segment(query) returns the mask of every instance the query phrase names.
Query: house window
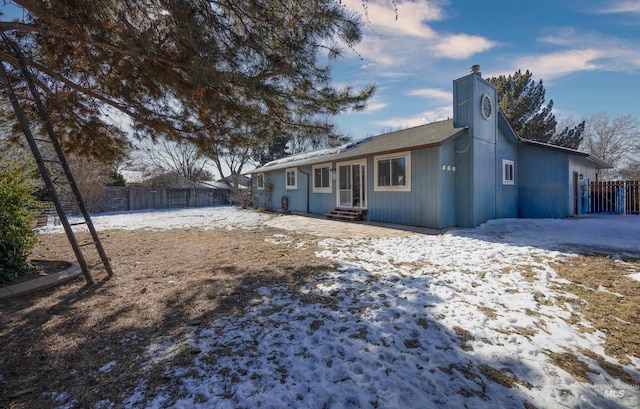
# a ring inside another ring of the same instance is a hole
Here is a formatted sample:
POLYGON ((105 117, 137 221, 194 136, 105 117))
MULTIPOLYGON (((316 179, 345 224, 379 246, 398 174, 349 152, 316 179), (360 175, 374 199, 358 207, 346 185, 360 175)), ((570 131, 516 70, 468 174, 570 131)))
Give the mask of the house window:
POLYGON ((313 176, 313 193, 332 193, 332 178, 330 165, 317 165, 312 168, 313 176))
POLYGON ((259 173, 255 175, 256 184, 256 188, 260 190, 264 189, 264 175, 263 173, 259 173))
POLYGON ((286 189, 297 189, 297 168, 289 168, 291 169, 286 169, 286 189))
POLYGON ((502 183, 505 185, 513 185, 514 183, 514 161, 510 160, 502 160, 502 183))
POLYGON ((379 156, 374 157, 374 173, 375 183, 374 190, 379 191, 411 191, 411 158, 410 151, 398 154, 379 156))

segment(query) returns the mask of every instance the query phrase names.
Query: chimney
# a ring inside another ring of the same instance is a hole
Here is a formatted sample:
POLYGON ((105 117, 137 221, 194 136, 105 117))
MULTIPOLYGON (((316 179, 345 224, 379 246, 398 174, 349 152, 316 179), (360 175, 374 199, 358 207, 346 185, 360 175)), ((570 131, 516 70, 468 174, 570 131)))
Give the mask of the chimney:
POLYGON ((477 64, 470 66, 470 72, 477 75, 481 76, 480 67, 481 66, 477 64))

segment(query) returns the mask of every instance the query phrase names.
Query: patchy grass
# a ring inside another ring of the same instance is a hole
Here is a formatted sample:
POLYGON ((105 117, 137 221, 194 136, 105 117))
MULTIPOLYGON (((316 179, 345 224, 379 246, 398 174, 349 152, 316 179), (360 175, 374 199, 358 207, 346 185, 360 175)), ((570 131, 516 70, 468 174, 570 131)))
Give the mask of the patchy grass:
MULTIPOLYGON (((106 251, 112 261, 115 276, 105 282, 103 273, 95 274, 96 286, 86 287, 83 278, 53 289, 19 298, 0 301, 0 340, 3 350, 0 359, 4 384, 0 385, 0 407, 14 409, 55 406, 55 397, 41 394, 48 390, 66 390, 78 400, 77 407, 95 407, 97 397, 109 396, 113 402, 121 402, 143 378, 151 388, 161 384, 170 394, 172 386, 164 376, 164 364, 148 363, 147 346, 166 340, 178 345, 172 359, 173 364, 187 365, 201 354, 181 341, 188 328, 199 328, 218 318, 241 313, 250 301, 257 297, 255 289, 270 285, 284 286, 294 291, 312 277, 332 268, 329 261, 315 257, 317 238, 287 233, 290 244, 276 244, 269 241, 280 230, 240 231, 185 229, 166 231, 108 231, 101 234, 106 251), (149 369, 143 373, 136 369, 146 365, 149 369), (111 361, 119 364, 109 367, 111 361)), ((64 234, 40 235, 40 241, 33 252, 33 258, 53 260, 73 260, 74 256, 64 234)), ((311 302, 334 303, 333 299, 301 294, 299 298, 311 302)))
POLYGON ((493 308, 485 306, 476 306, 476 308, 484 314, 489 319, 494 320, 498 317, 497 312, 497 310, 493 308))
MULTIPOLYGON (((15 409, 55 406, 55 397, 41 394, 49 390, 69 391, 78 401, 78 407, 95 407, 97 397, 109 396, 112 402, 121 403, 143 379, 149 388, 161 386, 167 394, 179 394, 163 370, 167 364, 187 366, 194 360, 208 361, 212 364, 234 350, 221 348, 217 354, 204 354, 184 340, 185 333, 198 328, 210 328, 210 323, 219 318, 240 314, 258 296, 256 290, 263 286, 277 285, 289 289, 303 302, 324 304, 336 309, 336 299, 295 291, 312 277, 334 269, 329 261, 315 257, 317 238, 271 229, 252 231, 233 231, 186 229, 166 231, 109 231, 102 234, 107 252, 112 259, 115 275, 110 281, 102 281, 104 275, 96 274, 97 286, 86 288, 82 279, 42 293, 0 302, 0 341, 4 349, 0 357, 4 386, 0 385, 0 407, 15 409), (149 362, 149 344, 163 348, 163 342, 176 348, 169 362, 149 362)), ((608 258, 585 256, 559 261, 552 266, 559 276, 571 282, 555 284, 566 295, 553 298, 541 292, 532 294, 540 305, 570 305, 576 310, 567 321, 579 325, 586 321, 606 334, 605 353, 623 365, 640 356, 640 284, 625 275, 640 270, 638 261, 617 262, 608 258)), ((590 350, 558 353, 547 351, 551 362, 584 382, 590 383, 589 374, 601 371, 632 386, 640 383, 619 365, 590 350)), ((478 387, 460 392, 486 398, 486 379, 511 388, 517 384, 531 389, 531 385, 507 370, 488 366, 452 365, 439 369, 446 373, 459 372, 478 387)), ((63 234, 41 236, 33 256, 39 259, 73 260, 73 254, 63 234)), ((473 334, 457 325, 453 329, 463 350, 472 351, 473 334)), ((541 271, 535 267, 525 268, 518 272, 528 281, 535 282, 541 271)), ((352 339, 367 339, 366 329, 343 327, 352 339)), ((522 327, 515 327, 506 334, 516 333, 531 339, 536 331, 522 327)), ((416 317, 416 324, 428 332, 438 327, 422 317, 416 317)), ((405 349, 417 349, 421 346, 418 336, 404 340, 405 349)), ((243 368, 222 368, 233 383, 243 368)), ((319 318, 310 322, 309 332, 318 331, 326 324, 319 318)), ((498 318, 497 309, 477 306, 490 319, 498 318)), ((278 367, 279 382, 288 381, 290 368, 278 367)), ((539 319, 540 329, 545 330, 543 314, 527 309, 526 314, 539 319)), ((486 273, 477 273, 477 279, 484 279, 486 273)), ((411 268, 422 268, 426 266, 412 263, 411 268)), ((327 367, 334 361, 328 357, 327 367)))
POLYGON ((520 326, 514 326, 512 329, 490 328, 494 331, 507 335, 517 334, 522 336, 530 340, 534 336, 536 335, 537 331, 532 329, 527 328, 520 326))
POLYGON ((639 380, 634 378, 619 365, 614 364, 608 361, 603 357, 599 355, 592 351, 582 348, 578 348, 579 352, 588 357, 598 362, 601 368, 607 372, 611 376, 629 385, 638 385, 639 380))
POLYGON ((469 331, 463 328, 455 325, 452 329, 457 336, 461 344, 461 348, 466 351, 474 351, 473 347, 468 343, 474 339, 473 334, 469 331))
MULTIPOLYGON (((562 300, 568 303, 598 330, 606 333, 605 353, 625 365, 630 363, 630 356, 640 358, 640 282, 627 277, 631 273, 640 271, 640 262, 636 260, 629 260, 625 262, 617 261, 605 256, 579 256, 568 261, 555 263, 553 267, 561 278, 569 280, 571 284, 557 284, 560 289, 577 296, 579 298, 567 297, 562 300)), ((577 316, 572 316, 569 322, 577 324, 582 320, 577 316)))
POLYGON ((517 384, 524 386, 528 389, 532 389, 534 387, 530 383, 525 380, 520 379, 516 376, 513 373, 509 368, 503 368, 499 370, 485 364, 478 367, 478 369, 485 377, 491 381, 502 385, 509 388, 513 388, 517 384))
POLYGON ((588 367, 588 364, 578 358, 573 352, 557 353, 549 350, 545 350, 546 354, 550 357, 551 362, 555 365, 569 373, 578 380, 586 383, 593 384, 593 381, 586 374, 591 373, 596 375, 600 373, 595 370, 588 367))

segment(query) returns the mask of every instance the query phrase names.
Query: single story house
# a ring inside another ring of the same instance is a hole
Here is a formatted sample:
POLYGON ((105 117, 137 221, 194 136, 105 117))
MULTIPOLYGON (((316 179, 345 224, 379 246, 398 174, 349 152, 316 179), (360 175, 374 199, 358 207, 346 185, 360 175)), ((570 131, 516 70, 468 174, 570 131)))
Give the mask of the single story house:
POLYGON ((366 220, 438 228, 473 227, 495 218, 559 218, 582 214, 587 211, 587 192, 590 181, 596 180, 596 169, 611 167, 601 160, 583 152, 523 139, 517 136, 498 107, 496 87, 483 78, 476 65, 470 74, 453 81, 453 119, 446 120, 371 137, 341 147, 299 154, 268 163, 252 171, 252 198, 254 205, 303 213, 326 214, 337 208, 360 210, 366 220))

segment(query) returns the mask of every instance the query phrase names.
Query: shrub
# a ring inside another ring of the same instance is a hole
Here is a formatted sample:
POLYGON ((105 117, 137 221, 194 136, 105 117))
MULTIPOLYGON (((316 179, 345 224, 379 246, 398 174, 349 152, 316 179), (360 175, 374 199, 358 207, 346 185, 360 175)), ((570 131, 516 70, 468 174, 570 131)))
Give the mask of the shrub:
POLYGON ((30 226, 30 222, 37 214, 37 204, 32 194, 34 189, 33 180, 27 177, 18 169, 12 169, 7 166, 0 166, 0 281, 6 282, 15 278, 28 270, 27 258, 31 249, 36 244, 36 233, 30 226))

